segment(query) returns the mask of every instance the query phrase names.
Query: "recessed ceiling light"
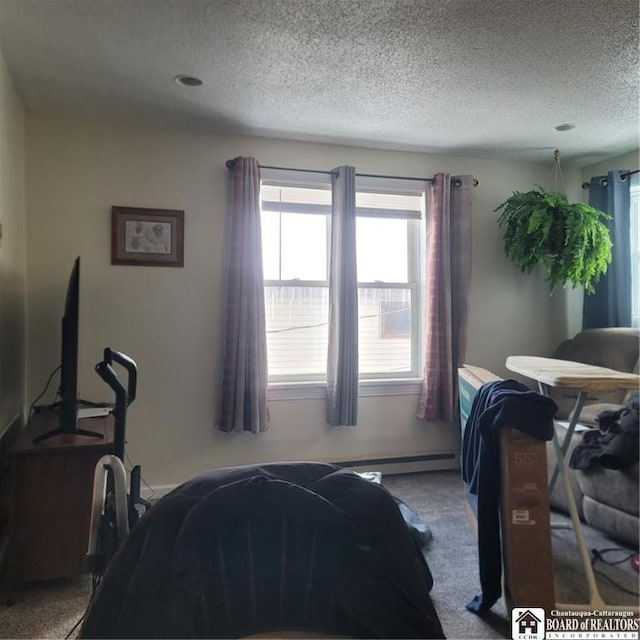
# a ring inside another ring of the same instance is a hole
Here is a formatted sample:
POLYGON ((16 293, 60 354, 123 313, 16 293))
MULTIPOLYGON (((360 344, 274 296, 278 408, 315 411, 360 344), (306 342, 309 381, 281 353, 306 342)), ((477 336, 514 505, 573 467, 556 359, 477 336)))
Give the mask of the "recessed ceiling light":
POLYGON ((555 128, 556 131, 562 132, 571 130, 576 128, 576 125, 572 123, 562 123, 564 124, 557 125, 555 128))
POLYGON ((185 75, 177 75, 174 79, 176 83, 184 86, 193 87, 199 86, 203 84, 203 81, 193 76, 185 75))

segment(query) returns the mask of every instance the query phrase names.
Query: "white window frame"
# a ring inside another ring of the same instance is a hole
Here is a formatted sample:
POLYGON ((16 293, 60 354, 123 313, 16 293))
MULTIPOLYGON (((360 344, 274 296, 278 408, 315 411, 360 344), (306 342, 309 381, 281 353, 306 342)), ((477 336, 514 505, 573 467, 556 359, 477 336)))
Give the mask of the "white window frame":
MULTIPOLYGON (((387 283, 383 282, 365 283, 358 282, 358 288, 402 288, 411 290, 412 306, 412 350, 411 359, 413 367, 410 374, 384 378, 375 374, 360 375, 358 396, 415 395, 421 393, 424 343, 422 328, 423 322, 423 284, 425 245, 425 194, 425 185, 418 181, 389 178, 374 178, 356 177, 356 192, 369 191, 385 193, 423 193, 423 204, 420 216, 400 216, 404 218, 415 218, 415 224, 408 224, 408 246, 409 272, 408 283, 387 283)), ((326 398, 326 373, 323 379, 268 381, 268 400, 278 400, 326 398)), ((325 187, 330 181, 330 176, 323 172, 301 172, 276 169, 261 169, 261 184, 313 188, 325 187)), ((288 286, 317 286, 328 287, 328 281, 313 281, 265 280, 265 286, 273 286, 284 282, 288 286)), ((330 217, 327 229, 330 242, 330 217)), ((370 211, 359 215, 376 215, 370 211)))

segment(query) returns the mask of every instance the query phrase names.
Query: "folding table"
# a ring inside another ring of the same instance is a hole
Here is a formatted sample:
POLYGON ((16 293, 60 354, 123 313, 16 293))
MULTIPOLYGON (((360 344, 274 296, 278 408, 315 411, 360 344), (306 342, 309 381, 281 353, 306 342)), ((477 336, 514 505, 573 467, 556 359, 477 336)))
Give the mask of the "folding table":
POLYGON ((559 473, 563 479, 570 514, 590 593, 590 602, 586 604, 556 604, 557 609, 574 610, 630 610, 639 611, 640 607, 607 605, 600 596, 580 520, 567 469, 566 456, 571 438, 578 423, 583 406, 589 392, 609 392, 619 390, 636 389, 640 388, 640 376, 588 364, 551 358, 528 356, 509 356, 506 361, 506 369, 537 381, 540 392, 549 397, 551 388, 569 388, 578 390, 578 394, 564 440, 560 443, 555 428, 553 435, 553 444, 556 455, 556 464, 550 482, 551 492, 559 473))

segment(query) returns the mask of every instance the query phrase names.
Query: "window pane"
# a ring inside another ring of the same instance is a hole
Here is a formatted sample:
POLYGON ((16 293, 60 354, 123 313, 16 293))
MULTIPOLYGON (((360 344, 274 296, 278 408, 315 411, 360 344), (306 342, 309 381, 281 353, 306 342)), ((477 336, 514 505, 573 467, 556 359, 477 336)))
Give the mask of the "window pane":
POLYGON ((407 227, 409 221, 401 219, 358 217, 356 230, 357 238, 357 266, 359 282, 393 282, 397 283, 408 282, 408 244, 407 227))
POLYGON ((284 214, 263 210, 261 216, 263 263, 264 280, 298 280, 327 281, 327 216, 323 215, 296 214, 290 213, 284 214))
POLYGON ((376 374, 380 377, 412 374, 412 329, 411 325, 412 305, 412 293, 410 288, 402 289, 395 288, 391 289, 359 287, 359 369, 361 375, 376 374))
POLYGON ((327 348, 328 342, 328 287, 289 287, 265 286, 265 296, 268 364, 270 381, 279 378, 326 379, 327 348))
POLYGON ((279 213, 262 211, 261 218, 262 247, 263 257, 263 275, 264 279, 269 280, 279 279, 280 248, 279 231, 279 213))
POLYGON ((327 281, 327 215, 316 215, 287 213, 281 214, 282 226, 281 254, 282 258, 282 270, 280 279, 285 280, 293 279, 327 281))

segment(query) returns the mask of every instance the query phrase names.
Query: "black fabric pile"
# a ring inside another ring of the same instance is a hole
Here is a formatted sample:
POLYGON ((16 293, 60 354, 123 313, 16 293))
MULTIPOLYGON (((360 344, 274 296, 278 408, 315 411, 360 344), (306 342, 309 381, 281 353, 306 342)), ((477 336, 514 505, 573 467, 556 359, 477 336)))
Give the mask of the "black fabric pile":
POLYGON ((467 609, 480 615, 486 614, 500 597, 502 568, 500 526, 500 498, 501 494, 499 430, 507 426, 523 431, 536 438, 547 441, 552 439, 554 426, 553 419, 557 406, 553 400, 529 389, 518 381, 509 379, 486 383, 478 389, 465 427, 462 449, 462 477, 470 494, 477 496, 477 512, 479 567, 480 581, 482 592, 466 605, 467 609))
POLYGON ((433 584, 431 573, 392 496, 383 487, 333 465, 317 463, 282 463, 220 469, 192 479, 163 498, 137 523, 109 565, 87 613, 79 638, 234 638, 271 631, 314 631, 358 638, 445 638, 429 593, 433 584))
POLYGON ((627 468, 639 461, 639 404, 637 400, 631 402, 617 411, 605 411, 600 413, 597 418, 599 429, 586 431, 580 444, 575 447, 571 455, 569 464, 571 468, 583 470, 599 465, 603 468, 618 470, 627 468))

